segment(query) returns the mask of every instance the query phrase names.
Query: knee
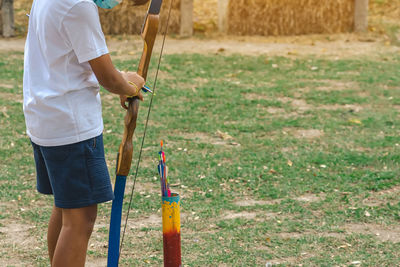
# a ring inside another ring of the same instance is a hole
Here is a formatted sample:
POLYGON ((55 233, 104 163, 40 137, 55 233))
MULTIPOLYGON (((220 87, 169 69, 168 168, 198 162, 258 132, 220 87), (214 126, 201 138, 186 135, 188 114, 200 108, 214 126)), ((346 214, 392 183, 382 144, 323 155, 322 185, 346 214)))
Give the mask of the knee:
POLYGON ((86 223, 89 227, 93 228, 97 217, 97 206, 96 209, 91 209, 87 211, 84 217, 85 225, 86 223))
POLYGON ((74 232, 90 237, 94 227, 97 215, 97 207, 95 208, 90 208, 88 207, 75 212, 70 212, 67 216, 63 216, 63 228, 67 229, 74 232))
POLYGON ((93 230, 97 216, 97 209, 91 209, 90 211, 89 209, 83 218, 82 223, 82 231, 84 231, 89 238, 93 230))
POLYGON ((73 221, 63 222, 63 226, 62 226, 65 230, 73 232, 73 233, 85 236, 88 238, 91 236, 94 227, 95 221, 95 217, 91 217, 84 220, 79 220, 73 221))
POLYGON ((83 223, 82 231, 85 232, 82 234, 86 234, 89 238, 92 233, 95 223, 97 215, 98 214, 93 214, 95 215, 90 216, 89 215, 83 223))

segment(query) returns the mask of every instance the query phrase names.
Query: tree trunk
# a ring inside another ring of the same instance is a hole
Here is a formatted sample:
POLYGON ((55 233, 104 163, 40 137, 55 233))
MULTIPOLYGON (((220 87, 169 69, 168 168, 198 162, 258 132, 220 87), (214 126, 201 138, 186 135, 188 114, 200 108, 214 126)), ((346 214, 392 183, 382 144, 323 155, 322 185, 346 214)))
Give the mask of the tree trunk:
POLYGON ((218 28, 219 32, 224 33, 228 32, 227 31, 227 24, 228 20, 227 15, 228 17, 228 12, 229 0, 218 0, 218 28))
POLYGON ((2 0, 1 10, 2 28, 2 35, 5 37, 10 37, 14 36, 14 17, 13 0, 2 0))
POLYGON ((181 0, 181 15, 180 36, 182 37, 189 37, 193 35, 193 0, 181 0))
POLYGON ((355 5, 354 24, 354 31, 357 32, 363 32, 367 31, 368 25, 368 0, 355 0, 355 5))
POLYGON ((3 26, 2 26, 3 24, 1 10, 2 12, 2 0, 0 0, 0 36, 2 36, 3 30, 3 26))

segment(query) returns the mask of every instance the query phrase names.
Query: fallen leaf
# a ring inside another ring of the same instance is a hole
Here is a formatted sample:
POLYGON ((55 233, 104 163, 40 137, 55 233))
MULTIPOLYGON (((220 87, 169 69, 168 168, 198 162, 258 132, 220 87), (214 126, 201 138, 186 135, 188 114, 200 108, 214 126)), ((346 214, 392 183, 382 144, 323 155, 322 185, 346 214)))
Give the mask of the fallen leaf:
POLYGON ((7 108, 5 107, 4 106, 1 110, 1 111, 4 116, 4 117, 9 118, 9 115, 7 113, 7 108))
POLYGON ((362 122, 358 119, 356 119, 352 118, 354 119, 349 119, 349 122, 355 124, 360 124, 361 126, 362 122))
POLYGON ((226 131, 225 133, 218 130, 217 129, 216 135, 217 133, 217 136, 224 140, 226 140, 233 139, 232 135, 231 137, 226 131))
POLYGON ((290 166, 290 168, 293 164, 294 163, 290 160, 287 161, 288 166, 290 166))

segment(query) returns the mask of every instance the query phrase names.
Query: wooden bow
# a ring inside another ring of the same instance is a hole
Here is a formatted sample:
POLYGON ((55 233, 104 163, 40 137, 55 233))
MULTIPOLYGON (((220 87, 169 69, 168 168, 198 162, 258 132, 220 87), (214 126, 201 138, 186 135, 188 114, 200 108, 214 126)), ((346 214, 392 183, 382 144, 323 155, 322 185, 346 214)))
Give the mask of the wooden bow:
MULTIPOLYGON (((138 97, 135 97, 128 99, 129 104, 125 119, 125 127, 122 141, 119 148, 117 165, 116 174, 127 176, 129 173, 131 165, 133 148, 132 141, 132 137, 136 127, 136 123, 140 101, 138 97)), ((158 30, 159 20, 159 14, 162 2, 162 0, 154 0, 150 2, 148 13, 146 14, 145 21, 143 25, 141 35, 144 41, 144 45, 142 54, 138 68, 137 73, 146 80, 148 69, 153 48, 158 30)))
MULTIPOLYGON (((133 147, 133 140, 132 140, 136 125, 140 101, 138 97, 133 97, 128 99, 129 102, 127 112, 124 121, 124 131, 122 141, 120 145, 117 158, 116 177, 114 191, 114 199, 112 205, 109 236, 108 261, 107 267, 118 267, 120 252, 120 236, 122 209, 124 194, 125 190, 126 178, 130 171, 132 159, 133 147)), ((161 9, 162 0, 151 0, 142 29, 141 35, 144 41, 144 45, 142 54, 138 68, 137 73, 145 79, 146 81, 148 69, 153 48, 158 30, 160 9, 161 9)))

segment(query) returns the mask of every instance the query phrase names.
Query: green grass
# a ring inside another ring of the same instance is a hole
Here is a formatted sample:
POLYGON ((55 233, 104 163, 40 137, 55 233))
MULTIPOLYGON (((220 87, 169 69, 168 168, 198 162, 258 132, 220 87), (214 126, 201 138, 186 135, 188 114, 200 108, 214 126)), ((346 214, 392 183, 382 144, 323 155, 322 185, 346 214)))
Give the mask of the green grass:
MULTIPOLYGON (((334 60, 309 57, 305 58, 263 57, 187 54, 164 56, 150 120, 143 157, 133 200, 133 209, 129 222, 135 227, 128 227, 122 258, 124 266, 159 266, 162 262, 162 236, 160 223, 144 221, 151 215, 160 216, 159 185, 156 176, 156 159, 160 139, 165 140, 165 149, 174 190, 181 194, 182 232, 182 258, 185 266, 263 266, 268 262, 282 266, 345 266, 360 260, 362 266, 394 266, 400 261, 400 231, 398 225, 400 218, 399 176, 400 148, 399 125, 400 99, 400 55, 383 55, 384 60, 375 61, 369 58, 334 60), (386 228, 398 240, 378 238, 376 232, 386 228), (372 230, 353 231, 350 225, 368 225, 372 230), (148 222, 136 227, 141 221, 148 222), (251 204, 238 205, 247 201, 251 204)), ((29 249, 16 245, 16 250, 9 243, 0 253, 2 257, 11 254, 21 262, 42 266, 47 264, 45 236, 52 200, 35 192, 35 171, 29 140, 24 134, 25 128, 21 105, 23 58, 21 53, 2 53, 0 57, 1 108, 0 113, 0 227, 15 223, 35 226, 28 232, 36 249, 29 249)), ((124 111, 120 108, 118 98, 103 90, 103 114, 105 126, 104 143, 111 176, 113 176, 116 152, 121 139, 124 111)), ((107 229, 110 207, 109 203, 100 206, 98 219, 101 226, 95 229, 88 258, 92 261, 106 257, 107 229)), ((136 133, 134 159, 136 161, 149 99, 148 95, 141 106, 136 133)), ((115 61, 119 69, 127 69, 136 63, 136 59, 115 61)), ((2 233, 0 239, 10 242, 6 234, 2 233)), ((133 182, 128 182, 127 199, 133 182)), ((149 77, 154 73, 155 60, 149 77)))

